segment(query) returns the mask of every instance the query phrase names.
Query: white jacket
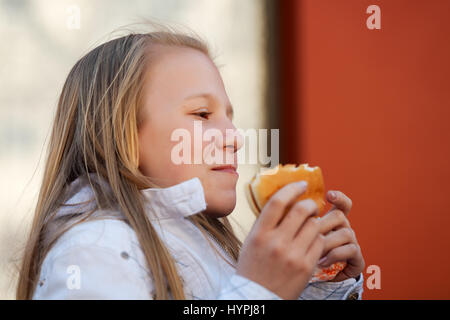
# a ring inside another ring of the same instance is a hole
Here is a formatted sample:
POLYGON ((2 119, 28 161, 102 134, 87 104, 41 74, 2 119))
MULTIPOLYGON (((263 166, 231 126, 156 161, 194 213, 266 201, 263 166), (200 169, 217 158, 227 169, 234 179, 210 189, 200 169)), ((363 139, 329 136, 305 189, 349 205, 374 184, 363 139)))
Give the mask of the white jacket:
MULTIPOLYGON (((154 290, 150 273, 135 233, 131 227, 124 222, 116 219, 106 219, 83 222, 71 228, 60 237, 45 258, 33 299, 153 299, 154 290)), ((185 285, 185 294, 187 299, 282 299, 261 285, 236 274, 235 268, 229 265, 215 252, 202 233, 186 217, 200 212, 206 208, 203 186, 197 177, 167 188, 152 188, 141 190, 146 200, 145 206, 154 227, 176 261, 176 265, 185 285)), ((298 299, 361 299, 363 278, 361 273, 358 280, 350 279, 340 282, 322 282, 309 284, 298 299)), ((78 178, 70 186, 69 190, 77 190, 67 203, 73 204, 89 200, 93 195, 90 185, 85 183, 80 185, 82 180, 78 178)), ((67 206, 60 208, 58 215, 69 214, 67 206)), ((217 244, 212 237, 211 241, 225 256, 229 257, 217 244)), ((97 179, 94 174, 90 174, 92 178, 97 179)))

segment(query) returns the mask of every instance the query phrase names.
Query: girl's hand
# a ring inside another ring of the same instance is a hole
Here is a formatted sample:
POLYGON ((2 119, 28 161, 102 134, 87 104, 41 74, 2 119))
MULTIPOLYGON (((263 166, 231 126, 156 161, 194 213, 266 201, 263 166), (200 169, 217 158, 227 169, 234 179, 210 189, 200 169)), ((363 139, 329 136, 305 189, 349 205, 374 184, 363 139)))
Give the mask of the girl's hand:
POLYGON ((320 219, 320 231, 325 237, 325 245, 323 255, 319 262, 319 267, 327 267, 333 263, 347 261, 347 266, 332 280, 333 282, 342 281, 349 278, 356 278, 363 271, 365 264, 363 257, 354 232, 351 228, 347 216, 351 209, 352 205, 352 201, 343 193, 339 191, 329 191, 327 194, 327 200, 334 205, 327 214, 320 219))
POLYGON ((318 208, 314 201, 309 199, 294 203, 297 198, 306 191, 306 182, 288 184, 276 192, 264 207, 243 245, 236 269, 238 274, 265 287, 284 299, 297 299, 306 286, 324 249, 324 237, 320 231, 320 220, 315 218, 318 213, 318 208))

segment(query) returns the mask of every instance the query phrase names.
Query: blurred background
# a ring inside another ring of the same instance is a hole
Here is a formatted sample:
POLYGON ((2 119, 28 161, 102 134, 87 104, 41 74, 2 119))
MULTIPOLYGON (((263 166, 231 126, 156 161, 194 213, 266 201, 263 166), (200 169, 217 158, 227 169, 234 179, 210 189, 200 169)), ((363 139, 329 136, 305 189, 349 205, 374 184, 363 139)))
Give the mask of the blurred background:
MULTIPOLYGON (((235 107, 235 126, 239 128, 256 128, 265 127, 266 116, 264 102, 266 66, 264 2, 259 0, 240 1, 236 0, 133 0, 127 1, 95 0, 38 0, 34 1, 2 0, 0 4, 0 31, 2 42, 0 46, 0 57, 3 62, 0 68, 0 263, 0 298, 13 298, 16 278, 14 263, 20 256, 36 202, 43 170, 45 152, 59 93, 69 71, 78 59, 96 46, 114 36, 111 32, 121 27, 147 19, 183 29, 192 29, 206 39, 215 55, 230 99, 235 107)), ((236 230, 242 239, 254 219, 242 195, 232 216, 240 225, 235 224, 236 230)), ((239 193, 243 195, 242 185, 257 169, 253 164, 240 167, 239 193)), ((131 27, 142 29, 142 24, 131 27)))
MULTIPOLYGON (((363 299, 450 299, 450 213, 446 201, 450 188, 449 148, 450 132, 447 121, 450 117, 450 26, 447 21, 450 4, 448 0, 399 0, 395 1, 337 0, 140 0, 119 1, 105 0, 88 1, 84 0, 0 0, 1 67, 0 74, 0 299, 13 299, 16 276, 14 264, 18 262, 32 216, 40 184, 46 145, 59 92, 70 69, 79 58, 97 45, 109 39, 111 32, 119 27, 145 19, 190 28, 206 38, 216 55, 229 97, 235 108, 235 125, 239 128, 280 128, 280 163, 307 163, 322 167, 327 189, 341 190, 353 199, 353 208, 349 218, 359 240, 367 266, 376 265, 381 271, 381 288, 365 288, 363 299), (381 10, 381 29, 368 29, 366 22, 370 15, 365 10, 375 3, 381 10)), ((255 220, 245 200, 243 185, 258 169, 256 165, 239 165, 238 204, 231 216, 239 236, 242 240, 255 220)), ((366 280, 371 272, 364 272, 366 280)))

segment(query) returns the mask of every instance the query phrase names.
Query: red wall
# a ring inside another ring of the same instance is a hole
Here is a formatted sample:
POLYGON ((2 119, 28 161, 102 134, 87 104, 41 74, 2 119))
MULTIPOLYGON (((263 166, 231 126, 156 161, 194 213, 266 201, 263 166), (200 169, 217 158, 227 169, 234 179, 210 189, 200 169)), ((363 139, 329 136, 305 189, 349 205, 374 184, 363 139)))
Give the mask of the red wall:
POLYGON ((393 1, 335 0, 280 1, 281 77, 281 118, 282 160, 290 162, 308 162, 312 165, 319 165, 323 170, 327 189, 340 189, 351 197, 354 205, 349 218, 358 238, 366 260, 366 266, 377 265, 381 268, 381 290, 370 290, 365 286, 364 299, 413 299, 450 298, 450 166, 450 1, 400 0, 393 1), (369 30, 366 26, 366 7, 375 3, 381 7, 381 30, 369 30))

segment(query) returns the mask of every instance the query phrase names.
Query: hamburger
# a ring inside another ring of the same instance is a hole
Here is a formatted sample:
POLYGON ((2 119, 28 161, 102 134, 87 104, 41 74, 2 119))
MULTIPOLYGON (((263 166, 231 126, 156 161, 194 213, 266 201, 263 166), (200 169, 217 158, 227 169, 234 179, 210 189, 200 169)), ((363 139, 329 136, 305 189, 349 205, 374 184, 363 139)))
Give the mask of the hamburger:
MULTIPOLYGON (((255 174, 251 180, 245 185, 247 200, 252 211, 257 218, 260 214, 262 209, 271 197, 275 193, 284 186, 290 183, 305 180, 308 184, 307 190, 300 196, 296 200, 296 202, 306 199, 312 199, 317 205, 320 214, 325 207, 325 190, 324 181, 321 169, 317 166, 311 167, 307 164, 298 165, 293 164, 279 165, 266 171, 255 174)), ((310 282, 327 281, 334 279, 337 274, 345 268, 346 262, 337 262, 325 268, 316 267, 310 282)))

